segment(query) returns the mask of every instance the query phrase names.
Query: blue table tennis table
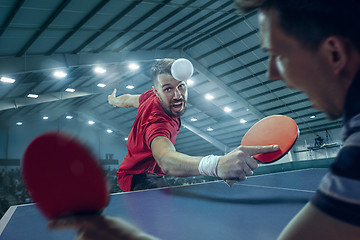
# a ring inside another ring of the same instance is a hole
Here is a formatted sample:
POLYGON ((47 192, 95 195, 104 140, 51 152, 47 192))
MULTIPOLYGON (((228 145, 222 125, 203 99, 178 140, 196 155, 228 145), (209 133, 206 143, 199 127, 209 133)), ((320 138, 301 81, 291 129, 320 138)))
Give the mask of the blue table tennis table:
MULTIPOLYGON (((320 181, 327 171, 326 169, 307 169, 249 177, 245 182, 236 183, 231 189, 222 181, 209 182, 184 186, 125 193, 111 194, 108 206, 103 212, 108 216, 120 217, 150 234, 164 240, 203 239, 246 239, 250 240, 275 239, 286 225, 293 217, 309 200, 313 196, 320 181)), ((34 204, 11 206, 0 222, 0 240, 15 240, 20 239, 33 240, 45 239, 56 240, 73 239, 76 234, 75 230, 47 230, 47 220, 43 217, 34 204)))

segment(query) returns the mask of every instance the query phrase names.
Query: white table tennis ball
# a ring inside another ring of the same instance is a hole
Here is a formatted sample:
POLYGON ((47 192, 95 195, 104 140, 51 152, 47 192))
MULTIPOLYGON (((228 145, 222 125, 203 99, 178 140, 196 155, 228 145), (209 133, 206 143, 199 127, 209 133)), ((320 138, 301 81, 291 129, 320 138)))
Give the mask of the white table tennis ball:
POLYGON ((193 66, 191 62, 187 59, 183 58, 179 58, 172 64, 171 69, 171 73, 174 78, 179 81, 185 81, 191 77, 193 73, 193 66))

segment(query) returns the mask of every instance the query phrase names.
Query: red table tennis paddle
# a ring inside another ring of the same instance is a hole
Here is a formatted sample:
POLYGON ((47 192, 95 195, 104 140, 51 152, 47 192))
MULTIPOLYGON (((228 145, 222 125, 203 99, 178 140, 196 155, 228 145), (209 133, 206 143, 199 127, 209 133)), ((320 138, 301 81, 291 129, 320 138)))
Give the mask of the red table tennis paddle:
MULTIPOLYGON (((274 162, 280 159, 285 156, 295 143, 299 135, 299 130, 297 125, 295 121, 291 118, 287 116, 283 115, 272 115, 262 119, 253 125, 246 133, 242 138, 241 145, 246 146, 258 146, 277 145, 279 146, 279 150, 269 153, 263 153, 254 155, 253 158, 259 162, 265 164, 274 162)), ((238 180, 230 179, 225 181, 229 187, 231 186, 238 180)))
POLYGON ((295 143, 299 135, 299 130, 297 125, 295 121, 291 118, 287 116, 283 115, 273 115, 264 118, 259 121, 252 126, 242 138, 241 145, 246 146, 256 146, 275 145, 279 145, 279 150, 274 152, 268 153, 264 153, 255 155, 252 157, 262 163, 271 163, 276 161, 280 159, 285 156, 295 143))
POLYGON ((22 162, 22 173, 26 187, 32 199, 47 219, 54 219, 58 217, 73 214, 79 214, 98 213, 106 207, 109 198, 106 180, 100 167, 94 157, 86 147, 74 138, 65 134, 54 132, 50 132, 42 135, 34 139, 27 148, 24 154, 22 162))

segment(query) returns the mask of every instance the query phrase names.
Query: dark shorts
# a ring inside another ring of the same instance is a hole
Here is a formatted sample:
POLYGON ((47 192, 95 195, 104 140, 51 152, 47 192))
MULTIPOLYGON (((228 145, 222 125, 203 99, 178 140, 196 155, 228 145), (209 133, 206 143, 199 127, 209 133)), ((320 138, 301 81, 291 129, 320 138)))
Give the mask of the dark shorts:
POLYGON ((131 186, 131 191, 136 191, 140 190, 157 188, 168 187, 163 177, 163 176, 156 175, 152 174, 139 174, 133 176, 131 186))

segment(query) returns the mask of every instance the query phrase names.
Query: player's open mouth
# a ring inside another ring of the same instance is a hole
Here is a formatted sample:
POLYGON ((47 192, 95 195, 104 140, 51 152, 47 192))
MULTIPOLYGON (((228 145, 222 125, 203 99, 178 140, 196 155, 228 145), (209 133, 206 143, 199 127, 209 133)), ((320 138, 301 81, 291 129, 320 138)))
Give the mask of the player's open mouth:
POLYGON ((175 112, 179 112, 183 110, 184 105, 183 101, 180 101, 172 104, 172 108, 173 108, 175 112))

